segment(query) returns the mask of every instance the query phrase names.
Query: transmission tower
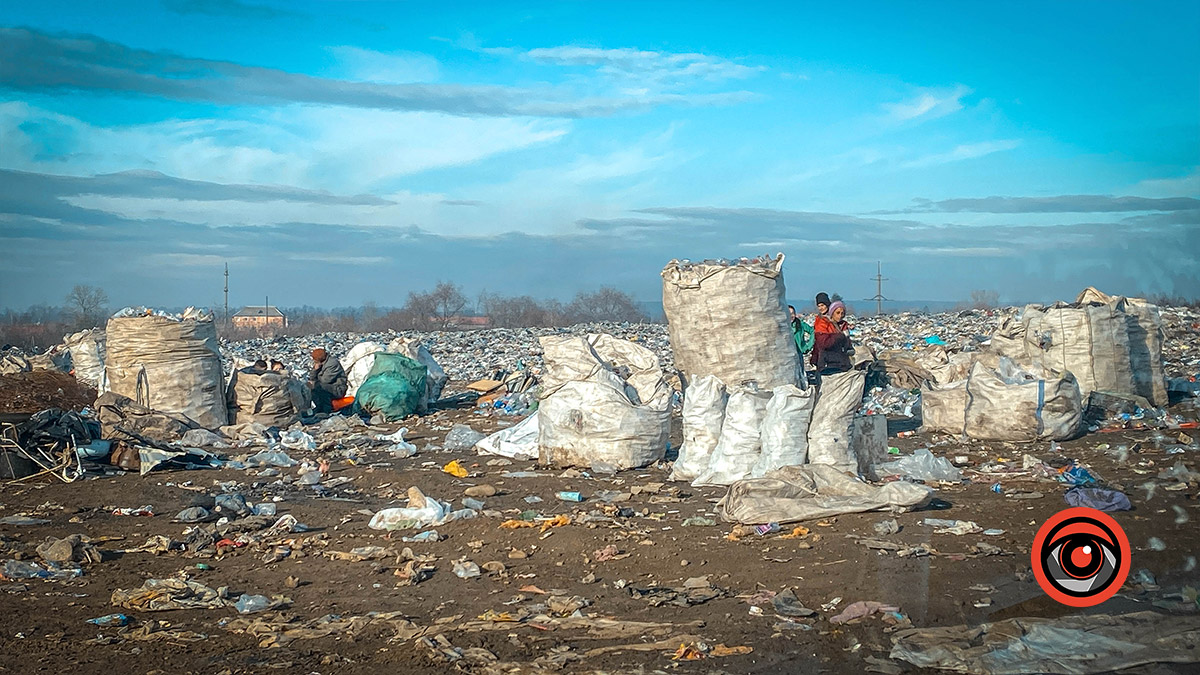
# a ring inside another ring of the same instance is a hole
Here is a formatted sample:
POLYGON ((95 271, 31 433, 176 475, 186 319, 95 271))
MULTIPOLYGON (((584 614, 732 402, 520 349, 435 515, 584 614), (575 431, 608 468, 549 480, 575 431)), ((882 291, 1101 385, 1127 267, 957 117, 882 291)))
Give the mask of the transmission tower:
POLYGON ((224 324, 227 326, 229 322, 228 289, 228 282, 229 276, 228 263, 225 263, 224 278, 224 324))
POLYGON ((881 262, 877 261, 877 275, 871 279, 877 282, 877 291, 876 295, 868 300, 874 300, 877 305, 877 315, 882 314, 882 302, 889 299, 882 295, 882 282, 889 279, 882 277, 881 270, 881 262))

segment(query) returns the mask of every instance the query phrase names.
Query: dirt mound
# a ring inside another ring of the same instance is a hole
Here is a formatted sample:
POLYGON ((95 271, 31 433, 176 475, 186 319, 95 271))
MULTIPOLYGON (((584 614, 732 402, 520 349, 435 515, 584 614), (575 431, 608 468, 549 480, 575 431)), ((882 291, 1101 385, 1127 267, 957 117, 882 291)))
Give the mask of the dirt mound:
POLYGON ((81 383, 69 374, 50 371, 33 371, 8 375, 0 375, 0 413, 30 413, 53 407, 71 410, 79 410, 95 401, 97 394, 96 390, 81 383))

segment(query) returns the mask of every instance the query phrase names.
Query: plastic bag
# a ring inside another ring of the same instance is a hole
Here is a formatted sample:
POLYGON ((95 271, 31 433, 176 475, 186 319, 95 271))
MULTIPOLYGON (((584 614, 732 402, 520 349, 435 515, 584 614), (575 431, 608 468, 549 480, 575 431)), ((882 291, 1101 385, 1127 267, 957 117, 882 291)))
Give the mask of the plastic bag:
POLYGON ((924 481, 935 480, 950 482, 958 482, 962 480, 962 474, 950 461, 944 458, 934 456, 929 449, 923 448, 918 450, 911 455, 892 462, 885 463, 877 466, 875 471, 881 476, 896 475, 901 477, 924 481))
POLYGON ((537 411, 524 420, 513 426, 495 433, 477 442, 475 446, 480 455, 495 455, 522 460, 538 459, 539 420, 537 411))
POLYGON ((844 471, 856 472, 858 464, 850 443, 851 427, 855 414, 861 405, 866 376, 865 371, 853 370, 847 372, 823 376, 817 394, 808 435, 808 460, 810 464, 827 464, 844 471))
POLYGON ((487 437, 483 434, 476 431, 469 426, 460 424, 455 424, 447 434, 443 443, 443 448, 448 451, 463 451, 468 450, 480 441, 487 437))
POLYGON ((738 480, 748 477, 761 452, 761 428, 771 396, 769 392, 760 392, 753 388, 736 388, 729 396, 720 440, 707 468, 692 484, 696 486, 713 485, 728 485, 738 480))
POLYGON ((802 465, 807 461, 808 450, 807 435, 812 415, 815 391, 811 389, 802 390, 790 384, 775 388, 767 407, 761 430, 762 449, 758 460, 751 470, 751 477, 761 477, 769 471, 785 466, 802 465))
POLYGON ((442 522, 451 511, 451 505, 426 496, 418 487, 410 487, 408 491, 408 506, 384 509, 374 514, 369 524, 370 529, 383 530, 392 530, 405 528, 420 529, 442 522))
POLYGON ((682 415, 683 443, 670 475, 670 481, 693 481, 705 470, 720 440, 728 398, 725 386, 715 375, 693 377, 684 395, 682 415))

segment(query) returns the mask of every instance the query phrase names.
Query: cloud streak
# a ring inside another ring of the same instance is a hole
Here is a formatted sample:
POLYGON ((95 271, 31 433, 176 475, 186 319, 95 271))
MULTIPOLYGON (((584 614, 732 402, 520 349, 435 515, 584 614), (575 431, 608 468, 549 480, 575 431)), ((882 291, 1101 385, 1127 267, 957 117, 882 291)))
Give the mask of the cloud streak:
POLYGON ((994 196, 983 198, 965 198, 934 201, 920 200, 911 208, 895 211, 879 211, 875 214, 932 213, 951 213, 966 212, 1004 214, 1056 213, 1109 213, 1150 211, 1169 212, 1200 210, 1200 199, 1188 197, 1154 198, 1131 196, 1118 197, 1102 195, 1062 195, 1045 197, 1012 197, 994 196))
POLYGON ((749 92, 726 92, 694 95, 676 94, 582 97, 560 90, 450 84, 390 84, 329 79, 275 69, 139 49, 88 35, 53 35, 27 28, 0 28, 0 87, 17 91, 46 93, 64 91, 150 96, 179 101, 242 105, 277 105, 296 103, 345 106, 394 111, 428 111, 467 116, 596 117, 644 111, 663 105, 722 105, 747 100, 749 92))

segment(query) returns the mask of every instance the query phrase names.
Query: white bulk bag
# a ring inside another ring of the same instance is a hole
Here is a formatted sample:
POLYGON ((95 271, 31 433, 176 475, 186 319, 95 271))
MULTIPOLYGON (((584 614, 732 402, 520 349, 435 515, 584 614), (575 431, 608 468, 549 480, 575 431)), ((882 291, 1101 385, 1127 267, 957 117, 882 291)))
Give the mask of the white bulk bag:
POLYGON ((672 481, 692 481, 706 469, 720 439, 728 397, 725 386, 715 375, 693 377, 684 393, 682 414, 683 442, 670 475, 672 481))

